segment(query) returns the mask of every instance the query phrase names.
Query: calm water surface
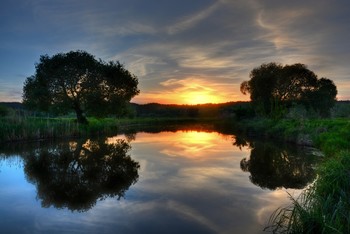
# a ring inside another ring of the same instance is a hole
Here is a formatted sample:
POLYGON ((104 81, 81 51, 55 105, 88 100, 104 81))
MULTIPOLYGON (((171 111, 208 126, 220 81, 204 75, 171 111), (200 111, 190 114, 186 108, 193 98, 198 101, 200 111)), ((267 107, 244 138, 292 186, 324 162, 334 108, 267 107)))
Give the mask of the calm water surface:
POLYGON ((96 140, 87 139, 53 143, 19 144, 0 147, 0 216, 1 233, 262 233, 272 212, 279 207, 290 203, 286 191, 295 196, 315 178, 314 168, 315 160, 304 150, 269 142, 250 142, 232 135, 224 135, 214 131, 209 132, 203 131, 189 130, 153 133, 142 132, 135 134, 122 135, 96 140))

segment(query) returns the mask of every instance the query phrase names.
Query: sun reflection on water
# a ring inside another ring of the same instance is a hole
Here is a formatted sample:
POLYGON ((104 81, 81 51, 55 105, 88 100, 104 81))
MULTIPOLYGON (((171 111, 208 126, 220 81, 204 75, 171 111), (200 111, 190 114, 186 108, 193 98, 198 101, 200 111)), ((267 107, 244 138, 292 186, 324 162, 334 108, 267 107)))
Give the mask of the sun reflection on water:
POLYGON ((191 159, 205 159, 209 157, 218 156, 221 148, 216 146, 221 145, 225 142, 229 143, 227 138, 225 140, 224 136, 218 133, 210 132, 188 131, 180 131, 180 132, 165 134, 162 135, 162 141, 167 143, 167 147, 162 150, 161 153, 168 156, 175 157, 183 157, 191 159))
POLYGON ((219 136, 220 135, 212 133, 204 132, 191 131, 189 132, 182 132, 176 137, 178 137, 178 141, 182 143, 186 149, 190 152, 197 152, 203 150, 212 146, 219 136))
MULTIPOLYGON (((270 216, 278 207, 288 205, 290 201, 287 192, 295 198, 301 193, 291 182, 293 177, 300 187, 300 177, 303 183, 309 183, 305 178, 309 173, 301 173, 303 168, 308 169, 313 165, 308 161, 301 161, 307 157, 296 157, 297 151, 291 151, 288 147, 274 149, 266 142, 252 144, 232 135, 219 133, 210 128, 197 125, 191 129, 187 127, 177 131, 172 128, 166 132, 132 132, 98 140, 99 144, 93 139, 74 140, 60 145, 48 145, 39 150, 31 147, 21 160, 27 160, 24 168, 38 170, 31 173, 32 183, 36 183, 41 200, 50 201, 47 197, 65 197, 71 192, 74 201, 84 201, 74 196, 87 198, 88 204, 79 210, 90 210, 85 213, 74 213, 66 210, 75 208, 70 203, 65 202, 66 209, 43 209, 39 206, 29 207, 33 202, 27 203, 31 213, 40 214, 39 224, 49 228, 64 224, 64 228, 72 228, 71 219, 81 223, 80 227, 89 222, 88 228, 100 225, 109 230, 124 229, 130 222, 130 233, 146 232, 163 226, 162 233, 172 230, 182 233, 260 233, 267 224, 270 216), (120 192, 114 196, 99 190, 101 183, 100 177, 105 182, 108 178, 116 179, 114 192, 120 192), (102 151, 110 149, 110 144, 116 144, 126 142, 126 149, 120 156, 116 147, 112 152, 102 151), (70 151, 59 158, 54 151, 47 155, 47 149, 62 149, 70 151), (42 152, 43 156, 31 155, 35 166, 28 167, 28 152, 42 152), (125 168, 131 168, 135 173, 119 182, 120 175, 124 175, 125 168), (51 217, 67 217, 68 221, 57 219, 51 217), (51 180, 46 178, 64 178, 63 183, 56 179, 51 180), (104 176, 113 171, 120 174, 113 174, 109 177, 104 176), (119 156, 129 164, 120 163, 119 156), (50 172, 49 176, 41 176, 46 171, 50 172), (75 193, 76 188, 85 194, 75 193), (70 167, 74 168, 74 174, 69 171, 70 167), (295 169, 289 173, 284 173, 289 169, 295 169), (119 167, 122 165, 132 165, 127 167, 119 167), (117 201, 119 195, 124 198, 117 201), (144 223, 153 225, 144 227, 144 223), (94 197, 91 192, 98 192, 94 197), (46 160, 49 154, 51 160, 46 160), (77 187, 75 181, 79 182, 77 187), (51 189, 55 185, 55 190, 51 189)), ((10 200, 6 194, 15 197, 7 210, 15 221, 23 205, 17 201, 29 201, 27 188, 23 189, 23 184, 28 182, 23 174, 19 173, 24 181, 17 185, 18 189, 12 193, 13 184, 19 183, 18 176, 9 179, 14 173, 18 173, 5 165, 1 165, 2 187, 11 183, 10 191, 1 194, 1 205, 5 207, 10 200)), ((14 155, 20 154, 21 151, 10 153, 14 155)), ((34 187, 31 196, 35 197, 34 187)))
MULTIPOLYGON (((204 131, 198 130, 180 130, 175 132, 163 132, 155 134, 153 133, 137 133, 135 138, 138 143, 147 144, 147 145, 156 147, 156 145, 161 145, 160 153, 167 156, 174 157, 182 157, 192 159, 203 159, 214 156, 219 156, 221 150, 227 147, 222 148, 217 146, 223 145, 232 144, 232 136, 227 135, 223 135, 217 132, 204 131)), ((109 144, 114 143, 118 139, 125 139, 125 136, 119 134, 118 136, 107 138, 106 142, 109 144)), ((244 149, 239 149, 236 147, 230 147, 230 151, 239 152, 241 154, 245 154, 248 152, 248 148, 244 149)))

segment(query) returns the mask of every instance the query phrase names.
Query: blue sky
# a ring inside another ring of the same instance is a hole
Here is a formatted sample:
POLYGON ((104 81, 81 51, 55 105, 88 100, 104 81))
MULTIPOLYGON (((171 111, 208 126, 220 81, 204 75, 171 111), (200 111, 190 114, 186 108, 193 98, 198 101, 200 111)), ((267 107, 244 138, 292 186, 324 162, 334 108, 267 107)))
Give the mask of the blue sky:
POLYGON ((0 10, 0 101, 21 101, 23 82, 35 72, 35 64, 43 54, 52 55, 73 50, 84 50, 105 61, 118 60, 139 78, 140 95, 131 100, 138 103, 158 102, 163 103, 194 103, 248 100, 249 97, 240 93, 239 86, 242 81, 249 79, 249 72, 263 63, 278 62, 283 64, 304 63, 320 77, 326 77, 333 80, 338 88, 338 100, 350 100, 350 13, 350 2, 346 0, 298 0, 290 1, 268 0, 194 0, 188 1, 160 0, 3 0, 0 10))

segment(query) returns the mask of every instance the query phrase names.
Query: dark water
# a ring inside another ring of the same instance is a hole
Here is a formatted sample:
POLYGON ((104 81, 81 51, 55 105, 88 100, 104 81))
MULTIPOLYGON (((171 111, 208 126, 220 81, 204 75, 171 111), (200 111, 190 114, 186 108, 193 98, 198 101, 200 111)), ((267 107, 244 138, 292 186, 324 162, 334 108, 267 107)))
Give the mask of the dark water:
POLYGON ((251 141, 231 135, 196 128, 179 131, 174 130, 155 133, 142 132, 106 138, 61 141, 57 143, 40 143, 3 145, 0 149, 0 233, 262 233, 272 212, 279 207, 290 203, 287 192, 295 196, 315 178, 314 167, 317 161, 310 153, 310 149, 303 149, 274 142, 251 141))

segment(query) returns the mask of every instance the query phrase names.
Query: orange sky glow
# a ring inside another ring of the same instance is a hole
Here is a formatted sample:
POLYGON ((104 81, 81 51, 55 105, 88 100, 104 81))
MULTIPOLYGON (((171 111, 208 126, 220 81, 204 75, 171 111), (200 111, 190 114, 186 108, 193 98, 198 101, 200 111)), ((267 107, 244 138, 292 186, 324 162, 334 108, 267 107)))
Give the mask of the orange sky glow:
POLYGON ((69 1, 63 5, 58 1, 20 1, 5 1, 2 7, 4 11, 0 16, 2 35, 0 41, 0 102, 21 102, 24 81, 35 73, 35 65, 39 60, 41 55, 51 55, 78 50, 83 50, 104 61, 119 61, 133 74, 138 78, 140 94, 132 99, 133 103, 190 104, 217 103, 249 100, 249 96, 240 93, 240 84, 249 78, 250 71, 264 63, 274 62, 284 64, 303 63, 320 78, 324 77, 333 80, 338 90, 338 100, 350 100, 349 62, 350 58, 350 33, 349 29, 350 17, 347 10, 350 2, 326 1, 267 1, 251 0, 247 1, 209 0, 188 1, 184 4, 180 4, 176 1, 124 1, 122 5, 118 0, 105 0, 103 4, 96 0, 84 2, 69 1))
MULTIPOLYGON (((239 95, 231 95, 233 98, 226 98, 222 95, 217 97, 215 94, 206 92, 187 92, 179 93, 175 92, 169 93, 160 94, 155 93, 155 94, 150 93, 144 94, 141 93, 140 95, 132 99, 132 103, 133 102, 141 104, 151 103, 170 104, 179 104, 179 105, 183 104, 188 105, 204 104, 213 103, 211 104, 219 103, 223 103, 231 101, 249 101, 249 96, 240 96, 240 98, 234 98, 234 97, 239 95)), ((216 93, 220 93, 219 89, 216 93)), ((229 94, 226 95, 229 96, 229 94)))
POLYGON ((239 86, 216 83, 215 81, 211 82, 195 78, 186 78, 184 79, 171 79, 160 83, 163 87, 162 92, 155 92, 143 91, 137 96, 132 99, 132 103, 133 102, 141 104, 149 103, 172 104, 184 104, 193 105, 197 104, 218 103, 223 103, 231 101, 249 101, 249 95, 244 95, 239 92, 239 86))

